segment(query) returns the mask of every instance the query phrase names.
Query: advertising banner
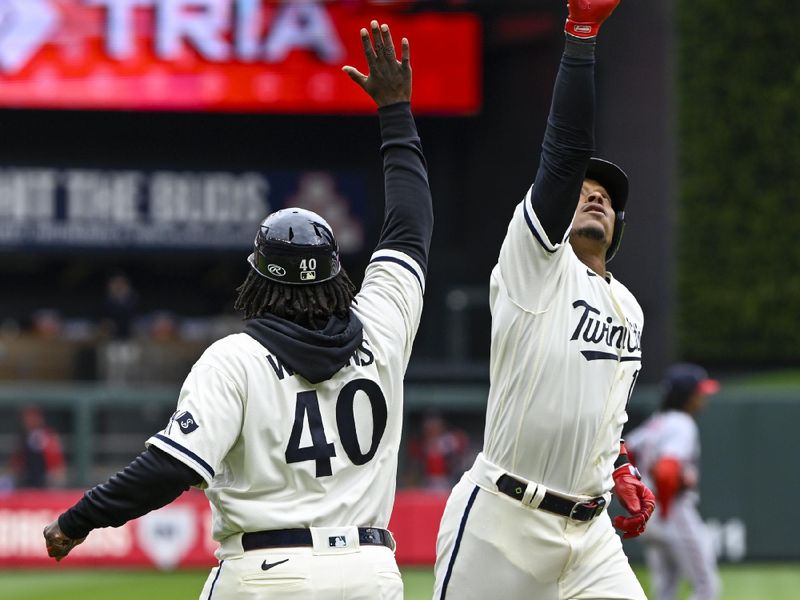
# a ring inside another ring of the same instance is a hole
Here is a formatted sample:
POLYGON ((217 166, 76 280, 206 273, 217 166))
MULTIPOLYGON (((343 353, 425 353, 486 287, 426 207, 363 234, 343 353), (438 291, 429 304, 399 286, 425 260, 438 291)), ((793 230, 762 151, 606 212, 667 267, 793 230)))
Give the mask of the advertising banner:
MULTIPOLYGON (((104 528, 95 531, 60 564, 66 567, 104 567, 153 566, 164 569, 180 567, 209 567, 215 565, 213 553, 217 546, 211 538, 210 508, 203 493, 191 492, 183 495, 170 505, 118 528, 104 528)), ((81 497, 82 491, 45 492, 22 491, 0 498, 0 568, 12 566, 19 567, 47 566, 53 562, 46 553, 42 532, 44 527, 81 497)))
POLYGON ((332 225, 343 254, 360 252, 364 243, 365 205, 365 183, 362 176, 352 173, 310 172, 234 172, 112 171, 83 169, 19 168, 0 168, 0 249, 63 248, 164 249, 245 249, 251 246, 256 225, 272 211, 288 206, 305 208, 317 212, 332 225))
POLYGON ((398 47, 402 36, 410 39, 415 82, 414 95, 415 113, 472 114, 480 108, 480 25, 476 16, 468 13, 400 12, 382 3, 248 0, 0 0, 0 107, 302 113, 345 113, 374 112, 374 104, 340 69, 346 63, 367 70, 358 31, 374 18, 390 23, 398 47))
MULTIPOLYGON (((106 528, 93 531, 84 543, 74 549, 66 560, 59 562, 59 569, 74 567, 83 568, 154 567, 164 570, 179 568, 209 568, 217 564, 213 554, 218 545, 212 539, 210 506, 203 493, 192 489, 167 506, 117 528, 106 528)), ((22 567, 45 567, 55 563, 46 554, 42 529, 82 496, 82 491, 19 491, 0 497, 0 569, 22 567)), ((389 527, 397 541, 396 556, 399 564, 433 564, 435 557, 435 539, 447 496, 443 494, 406 490, 397 493, 393 517, 389 527)))

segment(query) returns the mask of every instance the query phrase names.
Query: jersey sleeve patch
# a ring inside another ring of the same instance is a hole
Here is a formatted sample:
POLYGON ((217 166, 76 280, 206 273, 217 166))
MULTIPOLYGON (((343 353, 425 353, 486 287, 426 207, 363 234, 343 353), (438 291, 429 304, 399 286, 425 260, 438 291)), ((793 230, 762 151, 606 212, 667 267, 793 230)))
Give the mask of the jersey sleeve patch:
POLYGON ((179 425, 181 433, 186 434, 190 434, 199 428, 199 425, 190 412, 186 411, 175 416, 175 420, 179 425))
POLYGON ((523 214, 527 225, 532 234, 542 248, 549 253, 554 253, 565 243, 569 236, 571 230, 571 226, 567 229, 562 240, 558 243, 554 244, 550 241, 541 224, 533 208, 532 201, 532 194, 533 186, 528 191, 523 202, 523 214))
POLYGON ((425 279, 423 271, 416 261, 406 254, 395 250, 387 249, 383 249, 374 253, 371 258, 370 264, 377 262, 386 262, 398 265, 414 276, 423 294, 425 287, 425 279))

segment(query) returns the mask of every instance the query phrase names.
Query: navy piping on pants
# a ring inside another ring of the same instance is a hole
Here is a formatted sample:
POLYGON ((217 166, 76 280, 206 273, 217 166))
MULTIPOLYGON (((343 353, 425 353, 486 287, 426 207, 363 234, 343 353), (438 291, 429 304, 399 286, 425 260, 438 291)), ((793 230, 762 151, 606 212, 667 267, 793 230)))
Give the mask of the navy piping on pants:
POLYGON ((219 563, 217 573, 212 583, 212 585, 209 593, 208 600, 212 598, 214 588, 217 580, 218 580, 224 560, 219 563))
POLYGON ((446 592, 453 569, 456 556, 458 552, 468 517, 479 489, 476 485, 470 496, 460 523, 458 532, 443 584, 440 600, 445 600, 446 592))

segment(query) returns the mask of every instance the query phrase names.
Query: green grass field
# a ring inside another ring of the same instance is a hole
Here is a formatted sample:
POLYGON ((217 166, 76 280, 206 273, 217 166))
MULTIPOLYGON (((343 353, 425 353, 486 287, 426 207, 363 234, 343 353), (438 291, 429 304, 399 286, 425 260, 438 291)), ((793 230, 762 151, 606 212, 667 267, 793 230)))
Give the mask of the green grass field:
MULTIPOLYGON (((91 600, 95 599, 134 600, 197 600, 207 573, 197 571, 166 573, 147 571, 70 571, 58 572, 54 569, 47 571, 0 571, 0 599, 5 600, 91 600)), ((800 564, 757 564, 753 565, 723 566, 722 573, 724 590, 721 600, 800 600, 800 564)), ((403 569, 407 600, 430 600, 433 581, 431 569, 403 569)), ((648 581, 646 571, 636 570, 647 590, 648 581)), ((683 598, 688 597, 684 590, 683 598)))

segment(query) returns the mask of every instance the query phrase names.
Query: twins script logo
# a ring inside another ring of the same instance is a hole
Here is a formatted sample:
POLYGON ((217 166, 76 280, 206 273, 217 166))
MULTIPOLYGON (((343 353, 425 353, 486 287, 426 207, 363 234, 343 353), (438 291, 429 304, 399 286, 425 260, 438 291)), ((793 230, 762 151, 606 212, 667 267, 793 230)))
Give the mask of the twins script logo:
POLYGON ((572 334, 570 340, 590 344, 591 349, 585 349, 580 351, 587 361, 600 360, 611 360, 624 362, 641 360, 641 330, 638 324, 627 321, 625 325, 617 323, 613 317, 602 314, 600 310, 584 300, 576 300, 572 305, 578 312, 579 316, 577 325, 572 334))
POLYGON ((59 14, 51 5, 48 0, 0 0, 0 71, 7 73, 13 73, 23 68, 48 40, 58 26, 59 14))

